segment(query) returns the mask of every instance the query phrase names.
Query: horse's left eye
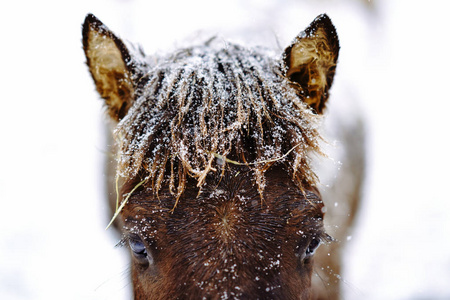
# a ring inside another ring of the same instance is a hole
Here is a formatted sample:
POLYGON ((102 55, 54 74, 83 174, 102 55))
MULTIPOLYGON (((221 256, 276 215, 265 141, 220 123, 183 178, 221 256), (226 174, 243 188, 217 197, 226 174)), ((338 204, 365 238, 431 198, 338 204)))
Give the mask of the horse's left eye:
POLYGON ((295 255, 300 259, 300 261, 307 263, 311 259, 315 252, 322 242, 320 238, 314 237, 313 236, 306 248, 305 247, 300 245, 296 248, 298 252, 297 251, 295 255))
POLYGON ((311 241, 306 249, 304 256, 304 259, 307 259, 313 256, 315 252, 320 245, 321 243, 320 239, 314 237, 311 241))

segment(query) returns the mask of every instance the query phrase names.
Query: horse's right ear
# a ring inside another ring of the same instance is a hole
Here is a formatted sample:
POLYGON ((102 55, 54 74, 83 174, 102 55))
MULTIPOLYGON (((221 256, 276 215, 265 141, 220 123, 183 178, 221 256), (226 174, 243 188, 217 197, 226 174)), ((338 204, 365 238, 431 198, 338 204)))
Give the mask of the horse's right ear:
POLYGON ((125 116, 133 101, 134 93, 134 84, 132 79, 134 64, 129 51, 121 39, 116 36, 98 19, 93 14, 88 14, 85 19, 82 30, 83 36, 83 46, 90 72, 94 80, 98 92, 105 101, 110 117, 118 122, 125 116))

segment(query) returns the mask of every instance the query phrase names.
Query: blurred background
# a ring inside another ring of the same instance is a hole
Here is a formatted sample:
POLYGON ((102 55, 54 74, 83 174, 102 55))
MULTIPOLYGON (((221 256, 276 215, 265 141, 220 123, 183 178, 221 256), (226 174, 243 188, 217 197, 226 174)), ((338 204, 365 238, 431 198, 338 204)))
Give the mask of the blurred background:
POLYGON ((131 299, 126 251, 114 247, 119 238, 104 228, 108 222, 104 194, 102 161, 105 149, 102 123, 107 119, 87 69, 81 45, 81 25, 87 12, 92 12, 120 36, 143 46, 147 53, 168 51, 201 34, 216 34, 225 38, 282 49, 319 14, 328 13, 337 28, 341 45, 341 52, 331 100, 336 102, 345 97, 355 99, 367 125, 368 172, 361 211, 345 252, 344 299, 450 299, 450 201, 448 186, 450 165, 449 118, 450 98, 448 88, 450 62, 448 58, 449 40, 448 5, 446 1, 356 0, 250 0, 206 1, 92 0, 64 1, 48 0, 34 1, 3 1, 0 5, 0 88, 0 299, 131 299))

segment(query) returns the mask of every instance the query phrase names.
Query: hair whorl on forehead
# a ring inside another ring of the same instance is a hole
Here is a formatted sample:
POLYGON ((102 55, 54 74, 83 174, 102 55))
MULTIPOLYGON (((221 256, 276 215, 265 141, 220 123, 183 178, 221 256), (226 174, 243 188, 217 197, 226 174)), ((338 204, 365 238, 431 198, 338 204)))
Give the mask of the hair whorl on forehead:
POLYGON ((288 152, 281 160, 287 164, 296 183, 313 185, 316 180, 307 155, 311 150, 318 151, 317 117, 304 102, 301 88, 294 89, 283 75, 281 62, 263 49, 248 49, 214 39, 202 45, 182 50, 171 56, 162 58, 139 82, 136 93, 136 100, 126 117, 119 124, 115 133, 119 148, 119 175, 127 178, 145 175, 151 180, 155 194, 164 185, 168 185, 172 194, 179 198, 185 189, 187 175, 196 178, 201 188, 209 171, 219 171, 227 164, 216 161, 217 154, 245 163, 253 170, 254 178, 261 196, 265 185, 264 172, 277 160, 288 152))

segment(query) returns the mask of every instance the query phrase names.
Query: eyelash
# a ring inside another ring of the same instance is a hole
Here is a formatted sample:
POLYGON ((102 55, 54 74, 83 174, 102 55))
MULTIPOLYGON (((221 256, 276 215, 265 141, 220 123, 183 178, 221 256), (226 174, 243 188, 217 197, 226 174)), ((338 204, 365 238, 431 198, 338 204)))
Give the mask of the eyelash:
POLYGON ((130 248, 130 242, 132 241, 141 240, 141 239, 138 235, 129 233, 125 234, 124 233, 122 237, 116 245, 115 247, 120 248, 124 247, 129 248, 130 248))
POLYGON ((325 243, 334 242, 335 240, 335 239, 324 231, 322 232, 317 236, 315 237, 319 239, 321 243, 325 243))

